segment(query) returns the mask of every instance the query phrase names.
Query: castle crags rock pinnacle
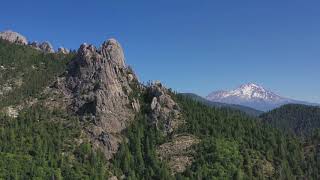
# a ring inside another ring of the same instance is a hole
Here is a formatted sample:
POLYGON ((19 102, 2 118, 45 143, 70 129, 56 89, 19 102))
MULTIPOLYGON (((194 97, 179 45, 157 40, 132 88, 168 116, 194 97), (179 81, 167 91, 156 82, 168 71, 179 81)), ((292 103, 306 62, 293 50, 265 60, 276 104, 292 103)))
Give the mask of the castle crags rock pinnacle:
MULTIPOLYGON (((75 55, 75 57, 69 62, 65 73, 57 78, 55 82, 44 90, 48 98, 43 101, 44 106, 50 109, 62 109, 79 118, 82 130, 85 135, 79 142, 89 141, 95 148, 103 151, 107 159, 111 159, 118 150, 119 144, 124 141, 125 137, 122 133, 134 120, 138 113, 144 113, 144 116, 148 118, 151 126, 154 125, 166 135, 170 134, 183 122, 179 106, 172 98, 172 93, 159 82, 153 83, 146 86, 140 83, 136 75, 130 67, 126 65, 124 53, 120 43, 114 39, 108 39, 98 48, 93 45, 87 44, 82 44, 75 55), (146 96, 150 100, 145 100, 146 96)), ((0 32, 0 38, 12 43, 27 46, 46 53, 55 53, 52 45, 48 42, 37 43, 37 42, 28 43, 27 39, 18 33, 10 31, 0 32)), ((68 54, 69 50, 60 47, 57 53, 68 54)))
POLYGON ((91 128, 86 127, 88 133, 91 137, 92 143, 98 147, 102 147, 109 159, 113 153, 117 151, 119 141, 119 133, 127 127, 130 121, 134 119, 136 111, 139 111, 139 104, 138 100, 128 98, 132 92, 132 86, 136 86, 138 81, 136 76, 125 64, 123 51, 119 43, 115 39, 111 39, 104 42, 101 48, 99 49, 92 45, 82 44, 78 51, 77 56, 69 65, 68 71, 65 80, 65 88, 70 94, 71 99, 70 101, 69 110, 79 116, 85 121, 91 122, 91 128))

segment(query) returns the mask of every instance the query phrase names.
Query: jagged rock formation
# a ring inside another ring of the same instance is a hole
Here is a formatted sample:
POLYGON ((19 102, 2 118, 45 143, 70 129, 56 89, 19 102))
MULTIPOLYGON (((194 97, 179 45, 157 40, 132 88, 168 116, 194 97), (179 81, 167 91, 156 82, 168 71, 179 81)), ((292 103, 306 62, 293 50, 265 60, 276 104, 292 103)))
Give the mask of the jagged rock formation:
POLYGON ((70 52, 70 50, 66 48, 62 47, 59 47, 58 49, 58 53, 67 54, 71 53, 70 52))
POLYGON ((32 47, 33 47, 33 48, 41 51, 45 53, 53 53, 55 52, 53 47, 50 42, 46 41, 41 43, 36 42, 38 41, 33 41, 33 42, 28 45, 32 47))
POLYGON ((134 86, 139 86, 136 75, 125 64, 123 51, 119 43, 116 40, 112 39, 103 43, 102 47, 98 49, 92 45, 82 44, 78 51, 77 57, 69 64, 66 76, 61 78, 56 82, 55 87, 59 89, 65 95, 67 104, 66 107, 71 112, 80 117, 85 124, 86 122, 85 131, 89 136, 91 141, 94 146, 103 150, 109 160, 115 152, 117 152, 118 146, 122 139, 120 134, 134 118, 136 112, 139 111, 140 105, 139 101, 131 96, 134 86))
POLYGON ((28 44, 30 47, 31 47, 35 49, 40 50, 39 45, 40 44, 36 41, 34 41, 28 44))
POLYGON ((159 82, 154 82, 148 87, 147 88, 147 92, 150 97, 152 97, 152 101, 150 105, 151 111, 150 116, 151 122, 155 124, 165 135, 172 133, 179 125, 183 123, 183 120, 181 116, 181 111, 179 106, 172 98, 168 89, 167 89, 159 82))
POLYGON ((43 52, 48 53, 54 53, 55 52, 53 48, 53 47, 50 42, 46 41, 44 43, 43 41, 40 45, 39 43, 39 47, 43 52))
POLYGON ((108 59, 109 60, 111 60, 115 63, 120 67, 124 67, 125 66, 124 55, 123 50, 120 44, 114 39, 109 39, 109 40, 103 43, 102 45, 101 52, 102 56, 108 59))
POLYGON ((112 158, 113 154, 117 152, 119 144, 125 138, 120 134, 133 121, 135 116, 140 110, 142 103, 147 103, 149 121, 157 126, 166 135, 171 134, 183 121, 179 106, 171 97, 171 92, 167 89, 159 82, 154 83, 149 86, 144 86, 140 84, 135 74, 130 67, 126 67, 123 51, 120 44, 114 38, 104 42, 100 48, 96 48, 95 46, 86 44, 81 45, 74 60, 69 63, 66 74, 58 79, 52 87, 45 91, 51 91, 50 97, 56 100, 46 101, 48 107, 53 108, 62 108, 67 109, 76 116, 80 117, 83 124, 83 128, 90 141, 96 148, 101 148, 108 159, 112 158), (143 95, 149 96, 150 102, 140 102, 139 98, 143 95), (57 100, 61 94, 64 96, 61 100, 57 100))
POLYGON ((27 45, 28 43, 27 38, 22 35, 16 32, 10 31, 10 30, 8 31, 0 32, 0 39, 3 39, 8 41, 12 43, 15 43, 23 45, 27 45))
MULTIPOLYGON (((46 53, 53 53, 55 52, 53 47, 50 42, 46 41, 41 43, 34 41, 30 43, 29 44, 27 38, 20 34, 16 32, 9 30, 8 31, 0 32, 0 39, 1 39, 14 43, 22 45, 29 45, 29 46, 42 51, 46 53)), ((64 54, 68 54, 70 50, 63 48, 61 49, 64 54)))

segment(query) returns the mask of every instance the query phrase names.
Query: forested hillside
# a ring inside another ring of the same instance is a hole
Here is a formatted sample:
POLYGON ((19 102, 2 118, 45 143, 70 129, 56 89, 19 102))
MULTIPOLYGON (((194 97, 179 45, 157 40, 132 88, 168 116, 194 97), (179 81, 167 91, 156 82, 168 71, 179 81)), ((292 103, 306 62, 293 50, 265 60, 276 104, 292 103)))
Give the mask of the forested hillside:
POLYGON ((168 170, 165 163, 161 163, 157 158, 155 154, 155 147, 164 141, 160 133, 155 129, 148 127, 141 116, 140 125, 136 125, 129 129, 128 133, 129 141, 129 145, 123 145, 114 162, 121 172, 127 175, 129 179, 238 179, 297 179, 301 178, 314 179, 318 179, 319 161, 315 158, 316 154, 312 146, 308 153, 305 153, 305 147, 300 140, 292 136, 286 134, 240 112, 231 110, 227 108, 211 108, 182 95, 177 95, 176 99, 182 107, 186 120, 186 124, 179 129, 176 133, 191 134, 200 138, 200 144, 191 148, 195 150, 193 153, 194 162, 185 172, 172 175, 168 170))
POLYGON ((263 113, 263 112, 249 107, 233 104, 228 104, 217 102, 213 102, 206 99, 202 97, 192 93, 182 93, 180 94, 188 97, 196 101, 198 101, 205 104, 206 105, 214 107, 218 107, 229 108, 234 110, 238 110, 247 113, 249 115, 256 117, 263 113))
MULTIPOLYGON (((159 83, 143 85, 133 80, 132 70, 122 69, 112 65, 109 73, 123 82, 128 82, 131 88, 129 93, 125 88, 115 92, 126 91, 130 104, 122 107, 134 112, 134 118, 123 131, 112 134, 104 131, 96 136, 91 135, 102 130, 89 128, 100 123, 94 110, 96 101, 83 104, 91 111, 83 110, 83 117, 75 113, 70 113, 66 108, 59 106, 59 99, 69 100, 61 98, 65 94, 48 93, 51 86, 59 86, 54 84, 58 77, 65 76, 68 64, 78 55, 74 54, 44 53, 26 46, 16 45, 0 40, 0 179, 132 179, 159 179, 163 180, 178 179, 319 179, 320 161, 318 157, 319 147, 319 134, 316 130, 312 137, 304 141, 244 113, 240 111, 227 108, 215 108, 193 100, 188 97, 174 93, 164 87, 159 83), (114 150, 110 140, 112 135, 121 140, 117 142, 119 146, 112 158, 108 159, 103 148, 114 150), (176 150, 172 155, 170 150, 176 150)), ((87 85, 76 94, 80 103, 91 98, 84 95, 101 88, 101 81, 97 81, 87 85)), ((296 111, 295 117, 306 117, 301 115, 307 113, 310 120, 319 117, 317 109, 292 106, 288 112, 296 111)), ((92 59, 79 59, 83 64, 89 65, 89 72, 84 65, 79 73, 92 73, 96 75, 94 67, 100 70, 100 64, 90 64, 92 59)), ((93 46, 83 46, 83 54, 97 52, 93 46)), ((100 53, 92 57, 104 59, 100 53)), ((76 79, 84 74, 77 74, 76 79)), ((311 131, 308 127, 304 132, 311 131)), ((318 124, 311 123, 310 127, 318 124)))
POLYGON ((0 104, 0 108, 11 105, 15 105, 29 97, 33 97, 37 95, 47 86, 53 83, 55 77, 62 74, 66 70, 66 66, 69 61, 74 57, 74 54, 47 54, 29 47, 20 45, 13 44, 0 39, 0 104))
POLYGON ((68 115, 66 111, 56 110, 49 109, 40 105, 33 105, 37 102, 41 102, 43 98, 42 92, 45 88, 53 83, 56 77, 64 72, 67 64, 74 56, 74 54, 65 55, 63 54, 47 54, 36 50, 26 46, 12 44, 2 40, 0 40, 0 125, 0 179, 98 179, 106 179, 109 175, 106 166, 106 162, 103 154, 93 150, 90 144, 86 142, 81 143, 75 141, 82 136, 78 118, 68 115), (9 112, 7 107, 11 107, 9 112), (15 111, 20 111, 19 114, 15 111))
POLYGON ((293 133, 299 136, 308 136, 312 135, 313 131, 318 128, 320 128, 320 107, 303 105, 295 104, 288 104, 290 105, 285 105, 281 107, 261 115, 260 118, 265 122, 272 125, 274 127, 279 128, 288 132, 293 133))

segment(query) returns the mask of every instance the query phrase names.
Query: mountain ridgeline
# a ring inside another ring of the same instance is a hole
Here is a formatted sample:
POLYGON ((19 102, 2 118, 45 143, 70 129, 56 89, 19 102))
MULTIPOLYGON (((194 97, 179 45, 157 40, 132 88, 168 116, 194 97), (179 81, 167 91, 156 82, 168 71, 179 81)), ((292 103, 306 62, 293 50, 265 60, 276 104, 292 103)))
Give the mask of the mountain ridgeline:
POLYGON ((320 107, 295 104, 289 104, 260 115, 260 118, 266 123, 270 124, 275 127, 283 130, 303 137, 307 136, 311 136, 317 128, 320 128, 320 107))
POLYGON ((214 107, 223 108, 228 108, 241 111, 249 115, 257 117, 258 116, 264 112, 249 107, 233 104, 229 104, 218 102, 216 102, 210 101, 198 95, 191 93, 182 93, 180 94, 188 97, 196 101, 198 101, 205 104, 206 105, 214 107))
POLYGON ((318 104, 301 101, 291 99, 283 97, 257 84, 253 83, 247 83, 249 84, 244 84, 237 88, 233 90, 227 91, 216 91, 209 94, 206 98, 210 101, 223 103, 230 104, 235 104, 250 107, 262 111, 268 111, 279 107, 286 104, 297 104, 316 105, 320 105, 318 104))
POLYGON ((319 179, 320 165, 317 142, 320 136, 315 133, 307 144, 296 136, 281 131, 267 123, 233 108, 209 106, 193 98, 172 92, 157 81, 146 84, 140 83, 134 71, 125 62, 125 57, 121 45, 114 39, 107 40, 99 47, 83 43, 77 52, 64 53, 47 52, 34 47, 20 36, 10 36, 7 32, 0 42, 0 179, 117 179, 145 180, 158 179, 164 180, 177 179, 319 179))

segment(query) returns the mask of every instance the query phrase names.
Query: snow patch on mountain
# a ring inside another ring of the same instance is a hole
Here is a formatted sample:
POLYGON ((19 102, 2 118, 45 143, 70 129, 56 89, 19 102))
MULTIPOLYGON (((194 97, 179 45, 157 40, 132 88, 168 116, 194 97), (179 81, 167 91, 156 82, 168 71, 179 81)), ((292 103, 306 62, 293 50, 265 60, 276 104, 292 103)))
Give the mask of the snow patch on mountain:
POLYGON ((218 102, 232 104, 236 104, 246 106, 257 109, 258 110, 267 111, 278 107, 285 104, 295 103, 298 104, 311 104, 305 102, 293 100, 288 98, 282 97, 279 95, 267 89, 260 85, 253 83, 247 83, 249 84, 244 84, 233 90, 229 91, 216 91, 209 94, 206 98, 206 99, 214 102, 218 102))
POLYGON ((272 92, 267 90, 263 87, 254 83, 248 83, 250 84, 245 84, 233 90, 229 91, 218 91, 214 92, 207 96, 207 99, 221 99, 234 96, 240 97, 244 99, 261 99, 265 100, 276 101, 282 99, 284 99, 283 98, 276 94, 272 92))

